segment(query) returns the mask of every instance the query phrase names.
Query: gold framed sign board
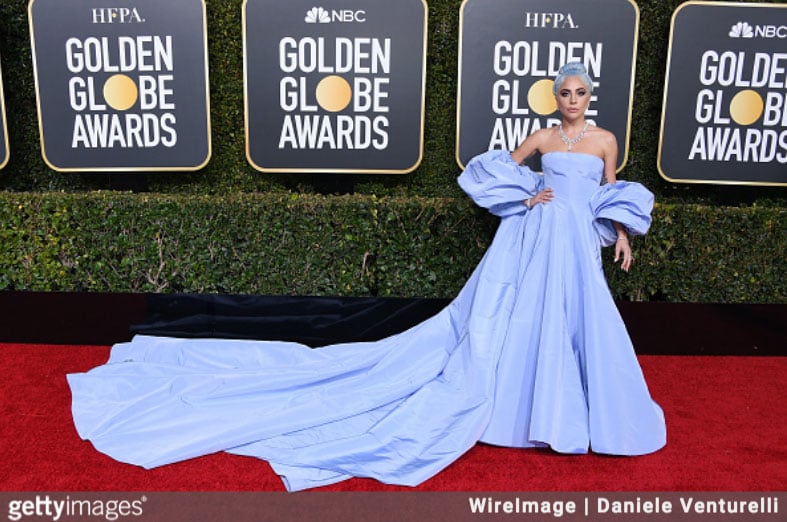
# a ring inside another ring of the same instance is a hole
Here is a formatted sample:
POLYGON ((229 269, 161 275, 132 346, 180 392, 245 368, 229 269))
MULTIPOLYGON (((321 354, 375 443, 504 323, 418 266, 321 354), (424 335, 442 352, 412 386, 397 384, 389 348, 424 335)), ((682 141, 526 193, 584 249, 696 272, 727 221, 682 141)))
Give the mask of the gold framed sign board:
POLYGON ((661 176, 670 182, 751 185, 787 185, 787 4, 765 4, 716 2, 688 2, 678 7, 672 19, 667 70, 665 82, 657 167, 661 176))
POLYGON ((425 0, 331 0, 317 4, 310 0, 245 0, 243 7, 246 144, 247 161, 261 172, 408 173, 420 164, 423 152, 427 9, 425 0))
POLYGON ((198 170, 208 162, 211 154, 206 20, 204 0, 131 0, 113 3, 96 0, 30 0, 28 8, 32 44, 42 155, 48 166, 57 171, 167 171, 198 170))

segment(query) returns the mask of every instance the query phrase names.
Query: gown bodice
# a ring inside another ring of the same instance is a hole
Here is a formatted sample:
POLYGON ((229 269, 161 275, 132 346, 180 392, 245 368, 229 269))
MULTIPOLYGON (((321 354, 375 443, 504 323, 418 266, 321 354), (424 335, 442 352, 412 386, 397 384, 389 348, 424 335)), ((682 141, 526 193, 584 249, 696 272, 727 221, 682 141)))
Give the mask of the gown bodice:
POLYGON ((583 204, 589 210, 587 203, 591 197, 599 188, 603 172, 604 163, 602 159, 590 154, 566 152, 550 152, 542 156, 543 178, 544 186, 554 189, 554 203, 583 204))

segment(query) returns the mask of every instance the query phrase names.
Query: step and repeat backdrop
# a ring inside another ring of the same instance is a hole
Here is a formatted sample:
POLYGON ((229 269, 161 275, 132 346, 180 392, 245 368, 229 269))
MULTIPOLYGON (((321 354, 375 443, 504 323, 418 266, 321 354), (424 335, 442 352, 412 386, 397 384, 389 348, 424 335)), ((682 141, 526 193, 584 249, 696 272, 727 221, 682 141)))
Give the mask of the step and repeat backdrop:
MULTIPOLYGON (((423 157, 428 21, 426 0, 291 0, 243 0, 242 5, 246 157, 249 164, 260 172, 301 172, 407 174, 418 167, 423 157)), ((211 159, 211 141, 206 9, 205 0, 127 0, 115 6, 101 0, 29 0, 28 9, 43 161, 55 171, 177 171, 202 169, 211 159)), ((560 123, 551 83, 561 65, 572 60, 584 63, 595 83, 587 119, 614 132, 619 142, 618 170, 624 168, 628 157, 640 14, 635 0, 465 0, 460 7, 456 142, 456 161, 461 168, 475 155, 491 149, 512 150, 533 131, 560 123)), ((676 183, 787 185, 787 3, 688 2, 676 8, 671 23, 664 85, 649 86, 653 96, 663 96, 657 167, 663 179, 676 183)), ((0 169, 9 158, 5 111, 1 97, 0 169)))

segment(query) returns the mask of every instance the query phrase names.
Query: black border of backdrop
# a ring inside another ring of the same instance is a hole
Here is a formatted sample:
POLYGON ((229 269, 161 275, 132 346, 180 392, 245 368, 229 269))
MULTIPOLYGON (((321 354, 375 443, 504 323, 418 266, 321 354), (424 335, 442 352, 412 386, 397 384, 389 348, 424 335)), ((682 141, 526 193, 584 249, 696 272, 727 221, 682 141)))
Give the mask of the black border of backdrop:
POLYGON ((457 104, 456 160, 461 168, 475 155, 490 149, 512 150, 531 133, 541 128, 559 124, 560 116, 555 107, 546 112, 547 101, 553 102, 551 87, 558 68, 566 61, 584 61, 594 82, 594 91, 587 115, 589 121, 614 132, 619 142, 618 171, 624 167, 628 157, 640 10, 632 0, 589 0, 582 2, 570 0, 465 0, 461 5, 459 48, 459 70, 457 104))
POLYGON ((427 6, 425 0, 328 0, 317 5, 311 0, 243 0, 245 126, 247 162, 257 170, 264 172, 354 173, 373 174, 406 174, 417 168, 423 159, 427 41, 427 6))
POLYGON ((672 183, 696 183, 787 186, 787 51, 787 4, 712 2, 692 2, 685 2, 675 10, 672 18, 662 112, 658 158, 658 172, 663 178, 672 183), (759 77, 779 66, 781 62, 781 89, 759 84, 759 77), (773 118, 767 99, 777 100, 779 113, 774 125, 767 125, 766 120, 773 118), (759 28, 782 27, 785 36, 768 38, 759 28), (758 54, 771 57, 758 63, 758 54), (781 55, 776 65, 773 60, 774 55, 781 55), (769 161, 761 161, 772 154, 774 158, 769 161), (785 163, 779 163, 778 156, 782 156, 785 163))
POLYGON ((211 145, 206 0, 130 0, 117 7, 98 0, 30 0, 28 12, 38 108, 41 154, 46 164, 54 170, 64 172, 95 171, 192 171, 203 168, 211 158, 211 145))
MULTIPOLYGON (((193 338, 271 339, 299 342, 313 347, 336 343, 372 341, 404 331, 437 313, 449 303, 449 299, 421 298, 325 297, 207 294, 180 294, 2 291, 0 295, 0 343, 26 343, 108 345, 128 341, 136 334, 193 338)), ((663 355, 719 355, 784 356, 787 334, 783 326, 787 318, 787 304, 731 304, 616 301, 638 354, 663 355)))

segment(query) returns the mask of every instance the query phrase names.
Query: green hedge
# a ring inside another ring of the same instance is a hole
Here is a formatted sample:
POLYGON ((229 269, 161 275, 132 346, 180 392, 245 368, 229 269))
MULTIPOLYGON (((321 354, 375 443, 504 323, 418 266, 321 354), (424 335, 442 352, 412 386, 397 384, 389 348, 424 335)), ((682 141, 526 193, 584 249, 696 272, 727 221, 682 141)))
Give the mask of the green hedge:
MULTIPOLYGON (((497 219, 467 200, 448 198, 379 198, 372 196, 329 197, 316 195, 146 196, 108 192, 81 194, 0 194, 0 239, 4 247, 0 253, 0 289, 48 291, 171 292, 216 292, 240 294, 451 297, 459 290, 483 254, 497 226, 497 219)), ((787 211, 773 208, 713 208, 705 206, 657 205, 650 234, 633 241, 636 263, 629 275, 612 265, 612 249, 605 249, 604 260, 614 294, 623 299, 705 302, 786 302, 787 290, 783 270, 785 243, 773 239, 785 237, 787 211)))

